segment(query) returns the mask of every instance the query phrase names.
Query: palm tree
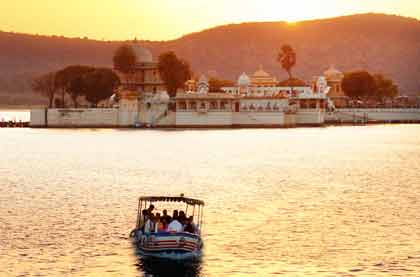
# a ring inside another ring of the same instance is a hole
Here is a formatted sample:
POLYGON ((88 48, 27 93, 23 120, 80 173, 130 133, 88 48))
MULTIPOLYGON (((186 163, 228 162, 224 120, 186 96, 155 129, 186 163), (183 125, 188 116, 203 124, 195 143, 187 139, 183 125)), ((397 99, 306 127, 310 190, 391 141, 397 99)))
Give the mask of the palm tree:
POLYGON ((284 44, 281 48, 281 50, 278 55, 277 61, 281 64, 281 67, 288 73, 290 81, 292 78, 292 73, 291 71, 293 67, 296 63, 296 54, 292 47, 288 44, 284 44))

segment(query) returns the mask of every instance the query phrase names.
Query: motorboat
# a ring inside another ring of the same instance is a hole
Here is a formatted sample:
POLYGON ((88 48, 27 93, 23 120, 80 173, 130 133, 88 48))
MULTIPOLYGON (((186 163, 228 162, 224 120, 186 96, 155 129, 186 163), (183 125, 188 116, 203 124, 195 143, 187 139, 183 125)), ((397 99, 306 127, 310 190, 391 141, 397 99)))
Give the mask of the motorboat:
POLYGON ((204 203, 202 200, 187 198, 182 193, 179 197, 158 196, 148 196, 139 198, 136 225, 135 229, 130 234, 139 254, 144 258, 148 257, 175 260, 199 260, 202 256, 203 244, 201 236, 203 228, 204 203), (193 230, 188 232, 182 229, 174 231, 169 229, 159 230, 156 227, 151 229, 146 227, 150 219, 148 215, 150 207, 157 207, 153 211, 155 215, 158 213, 163 215, 163 209, 170 210, 174 207, 185 214, 185 218, 189 218, 194 226, 193 230))

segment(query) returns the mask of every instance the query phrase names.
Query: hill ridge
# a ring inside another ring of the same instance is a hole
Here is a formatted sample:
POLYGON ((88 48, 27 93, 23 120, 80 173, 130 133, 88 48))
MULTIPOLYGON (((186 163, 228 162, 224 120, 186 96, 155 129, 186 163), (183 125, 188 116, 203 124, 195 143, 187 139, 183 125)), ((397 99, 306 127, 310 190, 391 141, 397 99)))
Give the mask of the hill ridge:
MULTIPOLYGON (((172 50, 190 62, 194 71, 198 73, 212 72, 220 77, 235 80, 243 72, 253 73, 261 63, 266 70, 281 80, 287 77, 276 61, 277 52, 282 43, 289 43, 296 49, 298 61, 294 71, 295 76, 304 79, 310 79, 326 70, 332 64, 343 71, 363 69, 388 75, 396 81, 403 93, 416 93, 420 91, 420 21, 414 18, 372 13, 365 13, 331 18, 304 20, 293 24, 282 21, 256 22, 245 22, 218 26, 189 34, 173 40, 157 41, 144 40, 139 42, 151 50, 156 59, 160 52, 172 50)), ((29 81, 33 76, 72 64, 90 64, 100 66, 111 66, 113 52, 123 41, 106 41, 78 38, 24 34, 8 32, 0 32, 0 95, 29 93, 29 81)))

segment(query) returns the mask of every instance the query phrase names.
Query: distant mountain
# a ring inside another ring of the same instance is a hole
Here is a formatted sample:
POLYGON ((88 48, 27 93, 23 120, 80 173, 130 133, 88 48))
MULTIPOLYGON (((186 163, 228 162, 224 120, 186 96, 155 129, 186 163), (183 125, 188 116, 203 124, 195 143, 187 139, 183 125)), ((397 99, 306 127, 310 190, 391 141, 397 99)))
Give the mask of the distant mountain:
MULTIPOLYGON (((283 43, 290 43, 295 49, 298 56, 298 63, 294 70, 295 76, 305 80, 320 74, 332 65, 343 71, 362 69, 387 74, 396 81, 403 93, 415 93, 420 91, 420 21, 415 19, 383 14, 362 14, 328 19, 304 21, 293 24, 281 22, 247 23, 222 26, 187 35, 175 40, 167 41, 144 41, 140 43, 149 48, 155 56, 164 51, 172 50, 190 62, 194 71, 198 73, 213 72, 224 78, 235 80, 243 72, 253 73, 261 64, 265 70, 275 75, 281 80, 287 77, 276 62, 277 51, 283 43)), ((0 32, 0 103, 6 101, 1 95, 9 94, 29 93, 29 80, 35 75, 60 68, 72 64, 89 64, 101 66, 111 66, 113 52, 121 43, 59 37, 52 37, 0 32)))

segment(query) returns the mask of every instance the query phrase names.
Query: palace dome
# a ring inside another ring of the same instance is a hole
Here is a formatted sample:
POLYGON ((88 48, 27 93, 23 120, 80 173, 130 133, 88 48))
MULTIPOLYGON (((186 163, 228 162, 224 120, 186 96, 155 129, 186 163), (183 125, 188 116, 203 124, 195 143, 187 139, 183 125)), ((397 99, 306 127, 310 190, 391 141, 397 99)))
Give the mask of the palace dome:
POLYGON ((137 58, 137 62, 140 63, 149 63, 153 62, 153 57, 150 51, 136 43, 135 42, 132 46, 137 58))
POLYGON ((260 66, 260 67, 253 75, 254 78, 264 78, 271 77, 271 75, 265 71, 264 71, 262 66, 260 66))
POLYGON ((327 80, 334 81, 341 81, 344 76, 344 75, 341 71, 337 70, 334 66, 330 66, 330 68, 324 72, 324 75, 327 80))
POLYGON ((250 85, 251 81, 247 74, 245 73, 246 72, 242 73, 238 79, 237 83, 240 87, 241 86, 245 87, 250 85))

